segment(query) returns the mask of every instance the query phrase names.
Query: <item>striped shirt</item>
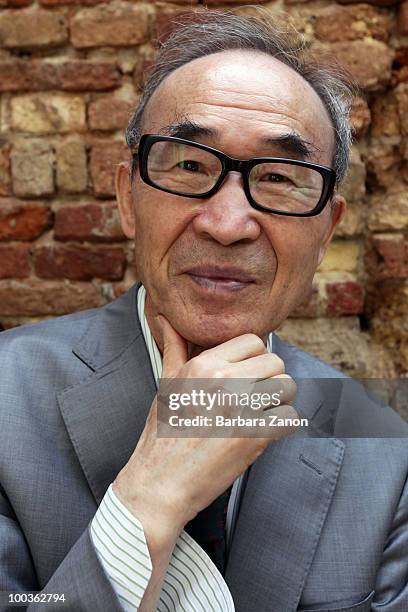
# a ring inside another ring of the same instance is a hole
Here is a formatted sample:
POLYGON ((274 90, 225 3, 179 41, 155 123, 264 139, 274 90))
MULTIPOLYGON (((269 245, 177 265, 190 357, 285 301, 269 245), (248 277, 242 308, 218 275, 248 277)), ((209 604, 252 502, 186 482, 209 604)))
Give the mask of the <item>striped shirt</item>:
MULTIPOLYGON (((92 521, 90 530, 92 541, 100 561, 124 610, 130 612, 138 609, 152 574, 152 565, 142 524, 120 501, 113 491, 111 483, 92 521)), ((199 545, 183 530, 176 543, 164 580, 157 609, 160 612, 235 612, 234 604, 228 588, 222 576, 213 562, 199 545)), ((137 300, 138 314, 157 386, 162 372, 162 358, 144 315, 145 289, 142 284, 138 292, 137 300)), ((226 530, 227 550, 229 549, 238 512, 241 494, 245 481, 246 474, 242 474, 234 483, 228 505, 226 530)), ((272 352, 272 333, 267 340, 267 351, 272 352)))

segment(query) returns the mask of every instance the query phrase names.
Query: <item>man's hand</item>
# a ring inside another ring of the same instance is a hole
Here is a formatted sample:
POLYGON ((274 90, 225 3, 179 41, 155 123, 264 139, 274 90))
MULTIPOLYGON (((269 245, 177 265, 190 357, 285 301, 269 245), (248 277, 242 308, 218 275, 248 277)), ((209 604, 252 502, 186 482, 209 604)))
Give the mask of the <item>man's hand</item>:
MULTIPOLYGON (((142 524, 150 554, 153 569, 150 579, 139 608, 139 612, 149 612, 156 610, 164 578, 176 541, 185 524, 229 487, 234 480, 263 452, 269 443, 289 433, 294 428, 274 428, 274 437, 258 438, 157 438, 157 399, 155 398, 139 441, 132 455, 113 483, 113 490, 120 500, 142 524)), ((160 317, 163 336, 163 378, 185 379, 189 378, 204 379, 254 379, 265 382, 276 377, 287 377, 286 384, 287 396, 283 399, 290 401, 295 393, 296 384, 284 374, 284 364, 276 355, 268 353, 261 339, 253 334, 239 336, 188 360, 188 344, 172 327, 164 317, 160 317)), ((265 414, 272 412, 283 418, 296 418, 297 414, 292 406, 282 405, 272 410, 265 410, 265 414)))
MULTIPOLYGON (((144 429, 135 450, 126 466, 122 469, 114 483, 114 490, 118 497, 141 522, 147 532, 151 533, 153 546, 175 540, 185 524, 230 486, 233 481, 264 451, 268 444, 290 433, 295 428, 285 427, 273 428, 267 438, 157 438, 157 403, 155 398, 144 429)), ((275 377, 285 377, 286 402, 292 400, 295 393, 295 383, 284 374, 284 364, 277 355, 268 353, 262 340, 253 333, 239 336, 188 360, 187 343, 172 327, 165 318, 160 316, 164 342, 162 378, 229 379, 255 378, 264 382, 275 377)), ((297 418, 297 414, 292 406, 282 405, 263 414, 273 413, 282 418, 297 418)))

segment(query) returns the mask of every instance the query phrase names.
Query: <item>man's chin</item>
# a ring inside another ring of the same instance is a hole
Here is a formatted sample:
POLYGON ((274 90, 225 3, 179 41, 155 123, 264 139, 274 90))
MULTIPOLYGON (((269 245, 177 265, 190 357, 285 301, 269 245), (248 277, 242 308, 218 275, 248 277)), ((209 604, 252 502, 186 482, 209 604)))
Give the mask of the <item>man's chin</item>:
POLYGON ((220 320, 216 322, 202 321, 194 325, 188 324, 186 327, 179 322, 176 330, 194 347, 198 347, 204 350, 209 349, 224 343, 232 339, 245 334, 252 333, 262 337, 264 334, 250 325, 240 324, 235 320, 234 322, 220 320))

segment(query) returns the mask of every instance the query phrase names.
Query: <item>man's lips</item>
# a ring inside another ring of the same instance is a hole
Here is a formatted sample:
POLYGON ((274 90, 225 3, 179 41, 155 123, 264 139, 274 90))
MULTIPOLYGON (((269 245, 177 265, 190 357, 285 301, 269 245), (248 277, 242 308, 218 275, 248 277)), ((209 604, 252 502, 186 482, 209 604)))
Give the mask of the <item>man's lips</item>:
POLYGON ((205 289, 209 289, 213 291, 218 290, 228 291, 241 289, 246 287, 250 284, 255 282, 254 277, 241 269, 233 266, 225 266, 225 267, 210 265, 205 266, 201 265, 186 270, 185 273, 190 276, 194 283, 205 289))

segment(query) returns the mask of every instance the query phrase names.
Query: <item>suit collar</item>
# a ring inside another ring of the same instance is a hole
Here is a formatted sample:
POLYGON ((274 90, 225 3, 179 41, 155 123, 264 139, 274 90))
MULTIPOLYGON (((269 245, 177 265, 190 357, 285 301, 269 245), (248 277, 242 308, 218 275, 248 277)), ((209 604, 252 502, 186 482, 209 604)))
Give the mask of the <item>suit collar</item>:
POLYGON ((77 384, 69 386, 58 394, 58 403, 70 438, 87 481, 98 504, 102 499, 109 485, 129 459, 142 432, 156 389, 149 358, 137 314, 136 298, 139 285, 135 285, 127 293, 107 306, 95 311, 84 332, 73 348, 73 353, 87 365, 90 371, 89 375, 77 384))
POLYGON ((84 332, 73 347, 72 352, 93 371, 99 370, 120 358, 138 338, 142 333, 141 327, 137 314, 137 293, 140 283, 136 283, 124 295, 105 306, 96 310, 84 332))

